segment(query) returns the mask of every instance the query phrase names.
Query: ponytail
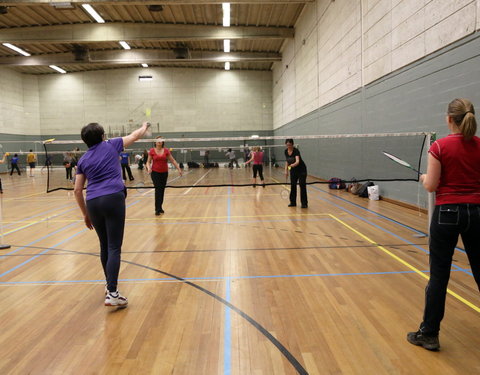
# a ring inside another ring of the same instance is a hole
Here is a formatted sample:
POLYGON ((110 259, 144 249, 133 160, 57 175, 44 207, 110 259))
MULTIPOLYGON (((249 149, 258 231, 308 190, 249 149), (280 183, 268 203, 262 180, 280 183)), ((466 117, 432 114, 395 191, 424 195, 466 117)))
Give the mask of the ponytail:
POLYGON ((466 140, 470 140, 476 133, 477 129, 477 125, 475 116, 475 112, 473 104, 467 99, 455 99, 448 105, 448 115, 452 118, 453 122, 457 125, 460 131, 466 140))
POLYGON ((459 127, 460 130, 466 140, 470 140, 476 133, 477 129, 477 125, 476 120, 474 113, 470 112, 467 112, 463 118, 463 119, 459 127))

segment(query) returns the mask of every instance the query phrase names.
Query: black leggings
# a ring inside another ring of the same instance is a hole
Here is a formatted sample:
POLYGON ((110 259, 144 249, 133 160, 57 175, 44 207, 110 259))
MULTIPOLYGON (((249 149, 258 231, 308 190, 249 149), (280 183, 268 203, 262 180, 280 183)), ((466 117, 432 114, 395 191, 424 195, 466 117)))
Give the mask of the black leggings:
POLYGON ((121 248, 123 239, 126 209, 125 206, 125 193, 122 191, 117 193, 101 196, 87 201, 87 208, 89 216, 98 236, 100 242, 101 260, 107 283, 107 287, 110 292, 117 292, 117 287, 121 256, 121 248))
POLYGON ((162 208, 162 204, 163 206, 165 187, 167 182, 168 176, 168 172, 157 172, 153 171, 151 172, 151 176, 155 189, 155 211, 158 212, 163 209, 162 208))
POLYGON ((72 179, 72 171, 73 167, 71 166, 69 167, 65 167, 66 171, 66 179, 72 179))
POLYGON ((300 186, 300 196, 302 205, 308 205, 307 190, 306 184, 307 174, 306 170, 304 171, 298 172, 292 167, 290 174, 291 184, 290 199, 290 203, 294 205, 296 204, 297 194, 297 182, 300 186))
POLYGON ((10 175, 12 175, 15 168, 17 171, 19 176, 20 174, 21 176, 20 168, 19 170, 18 164, 14 163, 11 163, 11 170, 10 175))
POLYGON ((129 180, 131 181, 135 179, 134 178, 132 174, 130 166, 127 164, 121 164, 122 170, 123 181, 124 180, 126 180, 126 172, 127 172, 129 180))
POLYGON ((261 181, 264 181, 263 172, 263 165, 261 164, 254 164, 253 167, 253 178, 256 178, 257 176, 257 171, 259 175, 261 181))

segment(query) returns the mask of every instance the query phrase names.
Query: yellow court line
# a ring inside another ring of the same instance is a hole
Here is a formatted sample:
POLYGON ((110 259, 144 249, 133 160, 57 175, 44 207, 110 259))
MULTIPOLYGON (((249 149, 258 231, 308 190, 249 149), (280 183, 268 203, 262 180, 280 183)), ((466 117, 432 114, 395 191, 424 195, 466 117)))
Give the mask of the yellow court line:
MULTIPOLYGON (((332 218, 364 239, 374 245, 379 249, 410 269, 419 275, 428 280, 429 280, 429 276, 426 275, 415 267, 410 264, 404 260, 394 254, 368 237, 352 227, 336 217, 335 215, 329 214, 332 218)), ((475 305, 459 295, 451 290, 447 288, 447 292, 451 295, 474 310, 480 313, 480 308, 475 305)))
MULTIPOLYGON (((148 218, 127 218, 126 221, 130 221, 161 220, 181 220, 204 219, 215 219, 238 218, 254 218, 271 217, 275 217, 314 216, 328 216, 331 214, 322 213, 310 214, 307 213, 303 214, 283 214, 261 215, 248 215, 226 216, 202 216, 182 217, 148 218)), ((30 224, 23 226, 26 227, 44 221, 50 223, 82 222, 84 220, 76 219, 62 219, 64 220, 54 219, 50 220, 47 218, 42 219, 34 221, 29 221, 30 224)), ((8 224, 19 223, 16 221, 4 221, 4 223, 10 223, 8 224)), ((18 228, 14 230, 18 230, 18 228)))
MULTIPOLYGON (((46 222, 50 223, 55 222, 81 222, 84 220, 50 220, 51 216, 53 218, 60 215, 57 214, 55 215, 46 217, 38 220, 30 221, 22 221, 21 223, 28 223, 28 224, 18 227, 4 233, 4 235, 7 235, 34 225, 42 222, 46 222)), ((3 221, 3 224, 7 223, 10 224, 20 223, 21 222, 15 221, 3 221)))
POLYGON ((12 198, 7 198, 3 200, 5 201, 9 201, 22 199, 37 195, 44 194, 46 194, 46 192, 42 192, 40 193, 36 193, 23 196, 12 198))
MULTIPOLYGON (((29 224, 22 226, 19 227, 6 232, 4 235, 7 235, 26 228, 34 225, 43 221, 44 220, 37 220, 39 221, 30 222, 29 224)), ((3 223, 7 223, 9 222, 5 222, 3 223)))
MULTIPOLYGON (((283 183, 273 177, 270 177, 271 179, 278 183, 283 183)), ((286 187, 287 186, 282 186, 282 188, 288 190, 286 191, 290 191, 290 188, 286 187)))

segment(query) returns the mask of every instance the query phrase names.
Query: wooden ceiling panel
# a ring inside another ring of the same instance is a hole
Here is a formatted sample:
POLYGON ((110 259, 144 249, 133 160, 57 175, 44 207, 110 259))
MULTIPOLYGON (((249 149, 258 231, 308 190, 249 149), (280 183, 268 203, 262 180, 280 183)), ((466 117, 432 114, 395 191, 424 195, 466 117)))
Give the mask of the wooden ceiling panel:
MULTIPOLYGON (((151 11, 147 5, 97 1, 90 3, 108 24, 159 24, 178 25, 180 31, 182 27, 195 25, 222 28, 222 7, 220 2, 216 4, 188 4, 184 2, 178 4, 167 2, 161 11, 151 11)), ((58 9, 45 1, 17 2, 2 2, 8 5, 8 13, 0 15, 0 34, 3 29, 14 29, 30 27, 45 27, 56 25, 96 24, 92 17, 88 15, 79 2, 72 2, 73 9, 58 9)), ((251 26, 256 27, 285 28, 293 28, 304 7, 306 2, 293 1, 289 3, 280 2, 276 4, 264 3, 254 0, 250 3, 246 0, 245 3, 231 3, 231 25, 239 27, 251 26)), ((19 38, 15 44, 36 56, 61 54, 82 48, 94 51, 123 50, 120 45, 115 41, 83 40, 81 45, 73 40, 35 41, 19 38)), ((179 47, 184 47, 191 51, 212 51, 223 52, 223 39, 186 39, 182 42, 181 37, 176 41, 143 39, 128 41, 133 50, 172 50, 179 47)), ((254 39, 246 37, 231 40, 231 52, 279 53, 285 40, 281 38, 264 37, 262 33, 261 38, 254 39)), ((163 63, 155 66, 189 67, 215 69, 223 69, 223 64, 215 62, 185 62, 179 63, 174 60, 170 64, 163 63)), ((70 64, 67 71, 81 71, 101 69, 113 69, 129 67, 130 65, 89 64, 81 65, 70 64)), ((272 62, 237 62, 232 65, 232 69, 261 70, 270 70, 272 62)), ((48 74, 52 73, 48 66, 25 66, 20 64, 14 68, 22 73, 37 74, 48 74)), ((19 56, 21 55, 1 45, 0 46, 0 57, 19 56)), ((135 63, 132 67, 139 66, 135 63)), ((8 42, 2 38, 2 42, 8 42)))

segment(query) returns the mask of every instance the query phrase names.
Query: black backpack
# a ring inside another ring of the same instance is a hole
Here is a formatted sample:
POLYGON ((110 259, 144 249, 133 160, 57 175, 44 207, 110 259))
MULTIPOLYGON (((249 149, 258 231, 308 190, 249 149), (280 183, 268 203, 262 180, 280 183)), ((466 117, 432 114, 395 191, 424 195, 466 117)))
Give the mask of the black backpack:
POLYGON ((368 198, 368 187, 374 185, 374 183, 370 181, 366 182, 358 189, 357 194, 359 197, 368 198))

